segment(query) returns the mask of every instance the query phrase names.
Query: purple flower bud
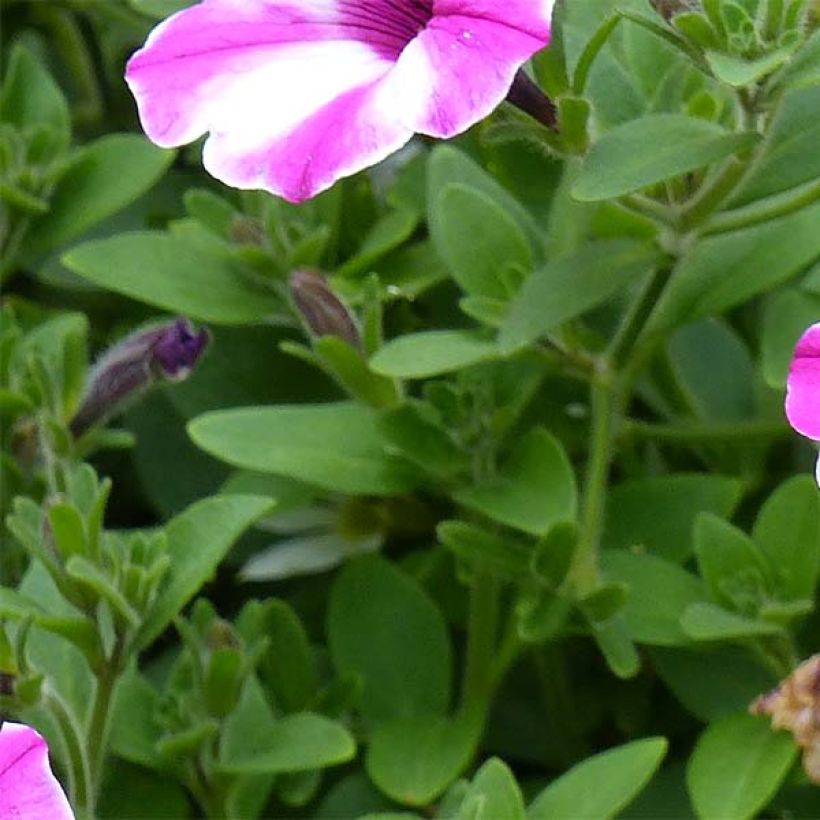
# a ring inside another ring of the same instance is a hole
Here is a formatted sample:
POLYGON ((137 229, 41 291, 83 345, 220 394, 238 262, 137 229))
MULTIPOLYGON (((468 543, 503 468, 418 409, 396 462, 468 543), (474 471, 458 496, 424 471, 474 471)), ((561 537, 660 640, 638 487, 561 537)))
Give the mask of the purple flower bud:
POLYGON ((342 301, 330 288, 324 276, 317 271, 309 269, 299 269, 290 274, 289 285, 292 299, 300 315, 310 332, 317 337, 329 335, 340 337, 356 348, 361 348, 361 340, 359 330, 352 313, 342 301))
POLYGON ((543 91, 523 70, 519 70, 507 95, 507 101, 549 128, 555 130, 557 122, 557 113, 556 106, 543 91))
POLYGON ((209 339, 206 329, 195 330, 186 319, 179 318, 174 321, 132 333, 106 352, 92 369, 89 375, 86 392, 80 407, 70 423, 70 429, 77 438, 93 425, 107 419, 129 399, 139 394, 159 378, 178 381, 187 377, 205 349, 209 339))

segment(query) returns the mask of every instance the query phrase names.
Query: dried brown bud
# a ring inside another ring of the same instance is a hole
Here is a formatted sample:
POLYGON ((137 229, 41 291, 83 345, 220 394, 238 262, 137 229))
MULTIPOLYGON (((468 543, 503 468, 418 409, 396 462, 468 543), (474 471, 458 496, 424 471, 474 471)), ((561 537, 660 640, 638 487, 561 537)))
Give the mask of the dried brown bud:
POLYGON ((340 337, 356 348, 361 348, 361 342, 359 329, 351 312, 344 303, 330 288, 324 276, 316 270, 300 269, 291 273, 289 281, 290 290, 293 301, 306 326, 313 335, 319 337, 329 335, 340 337))
POLYGON ((803 750, 803 765, 807 775, 815 783, 820 784, 820 654, 811 657, 798 666, 779 686, 756 699, 749 708, 753 714, 770 716, 773 728, 786 730, 792 733, 797 743, 803 750))
POLYGON ((693 0, 649 0, 655 9, 667 20, 671 20, 676 15, 683 12, 690 11, 697 5, 693 0))

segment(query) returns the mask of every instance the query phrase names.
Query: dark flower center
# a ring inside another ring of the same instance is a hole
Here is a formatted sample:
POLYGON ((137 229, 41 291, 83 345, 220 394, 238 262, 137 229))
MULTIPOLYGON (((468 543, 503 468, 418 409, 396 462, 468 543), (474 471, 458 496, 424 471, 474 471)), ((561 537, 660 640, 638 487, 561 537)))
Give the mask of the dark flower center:
POLYGON ((427 25, 433 17, 433 0, 337 0, 338 9, 344 20, 345 25, 358 30, 360 39, 379 50, 387 57, 395 60, 403 50, 427 25))

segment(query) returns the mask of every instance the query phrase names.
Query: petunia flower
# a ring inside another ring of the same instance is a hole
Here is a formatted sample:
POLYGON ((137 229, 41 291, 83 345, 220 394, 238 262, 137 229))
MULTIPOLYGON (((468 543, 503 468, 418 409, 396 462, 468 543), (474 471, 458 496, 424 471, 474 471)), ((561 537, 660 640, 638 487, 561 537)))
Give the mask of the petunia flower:
MULTIPOLYGON (((799 433, 816 441, 820 441, 820 322, 808 328, 798 340, 788 374, 785 410, 789 423, 799 433)), ((820 457, 814 473, 820 486, 820 457)))
POLYGON ((47 743, 36 731, 23 724, 4 722, 0 727, 0 818, 27 820, 73 820, 74 815, 62 788, 50 769, 47 743))
POLYGON ((444 139, 459 134, 487 115, 505 99, 522 64, 549 42, 553 0, 203 0, 161 22, 127 64, 126 80, 137 101, 141 123, 150 140, 163 147, 178 147, 209 133, 202 156, 206 170, 227 184, 240 189, 265 189, 298 203, 331 186, 335 181, 378 162, 404 145, 416 133, 444 139))

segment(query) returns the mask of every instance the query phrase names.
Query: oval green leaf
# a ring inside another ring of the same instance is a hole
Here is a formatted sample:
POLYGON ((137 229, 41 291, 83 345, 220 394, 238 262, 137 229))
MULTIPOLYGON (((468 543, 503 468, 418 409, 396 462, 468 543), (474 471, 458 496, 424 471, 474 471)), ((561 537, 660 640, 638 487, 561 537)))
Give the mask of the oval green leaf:
POLYGON ((573 196, 582 201, 599 201, 638 191, 681 174, 692 171, 729 156, 739 150, 751 146, 758 137, 753 134, 729 133, 715 123, 681 114, 651 114, 622 124, 605 133, 595 144, 588 155, 573 188, 573 196))
POLYGON ((699 739, 687 766, 687 782, 689 793, 699 818, 731 818, 741 820, 752 817, 764 808, 781 784, 797 754, 797 749, 791 736, 783 732, 773 732, 766 719, 742 713, 729 715, 708 727, 699 739))
POLYGON ((611 818, 627 805, 646 785, 657 769, 666 753, 668 744, 664 738, 648 738, 623 745, 596 755, 578 764, 551 784, 539 794, 529 808, 528 813, 529 820, 576 820, 580 818, 611 818))
POLYGON ((409 490, 415 486, 416 476, 407 464, 387 454, 377 429, 375 412, 352 402, 331 404, 253 407, 207 413, 191 421, 187 429, 193 441, 205 451, 235 466, 260 472, 284 475, 334 491, 352 494, 388 495, 409 490))
POLYGON ((179 238, 159 232, 134 232, 82 244, 68 252, 63 259, 65 265, 80 276, 102 287, 162 309, 187 315, 191 318, 218 324, 235 325, 261 322, 281 309, 281 301, 273 292, 250 284, 240 264, 225 249, 223 253, 214 246, 205 251, 196 248, 179 238))

